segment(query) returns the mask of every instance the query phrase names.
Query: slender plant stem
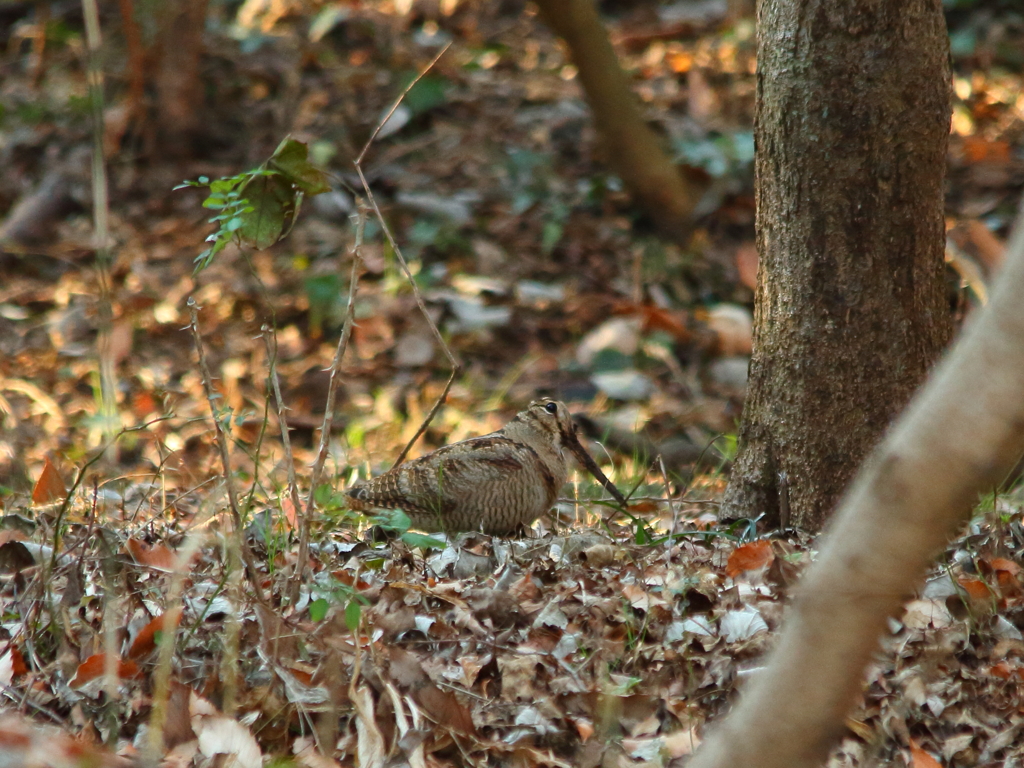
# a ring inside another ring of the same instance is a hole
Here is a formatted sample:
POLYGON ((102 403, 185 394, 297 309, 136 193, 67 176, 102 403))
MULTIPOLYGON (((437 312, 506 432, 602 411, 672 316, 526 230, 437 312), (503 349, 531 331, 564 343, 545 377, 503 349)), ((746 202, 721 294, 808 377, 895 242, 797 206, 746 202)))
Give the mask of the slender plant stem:
POLYGON ((370 146, 381 129, 401 103, 405 97, 426 73, 431 70, 451 44, 445 46, 405 89, 368 139, 354 163, 364 191, 388 242, 400 263, 404 274, 411 288, 418 307, 452 367, 450 376, 442 392, 418 429, 399 455, 394 465, 396 467, 404 462, 413 445, 426 430, 440 408, 445 402, 455 379, 461 369, 460 363, 444 340, 436 324, 426 309, 425 303, 413 277, 404 256, 383 216, 363 171, 362 162, 370 146))
POLYGON ((311 483, 304 516, 308 518, 312 515, 316 490, 320 483, 327 457, 334 415, 334 406, 341 365, 350 338, 354 320, 354 302, 359 276, 359 266, 362 260, 361 253, 366 216, 365 211, 361 205, 356 215, 356 229, 352 252, 353 259, 349 286, 348 303, 343 327, 330 371, 330 377, 318 453, 311 472, 311 483))
POLYGON ((368 138, 355 162, 356 168, 360 167, 366 153, 376 138, 378 134, 394 113, 407 95, 426 73, 430 71, 447 51, 452 44, 450 41, 438 52, 434 58, 405 88, 368 138))
POLYGON ((201 376, 214 423, 216 436, 223 467, 224 478, 232 517, 239 548, 247 575, 253 587, 257 599, 260 603, 265 603, 258 569, 245 540, 244 524, 232 475, 230 464, 230 452, 227 435, 220 417, 210 371, 206 358, 198 323, 199 306, 191 296, 188 301, 191 320, 190 325, 197 352, 201 376))
POLYGON ((287 465, 289 498, 299 526, 299 547, 298 558, 289 592, 289 601, 293 605, 297 602, 308 556, 309 529, 310 523, 309 515, 303 513, 297 482, 293 452, 291 447, 289 429, 286 413, 287 408, 282 397, 277 367, 278 355, 277 336, 269 326, 264 325, 261 330, 267 352, 269 369, 268 374, 270 385, 274 395, 282 443, 284 449, 287 465))
POLYGON ((104 440, 110 438, 118 428, 116 396, 116 375, 112 336, 113 316, 110 293, 109 208, 108 184, 104 153, 104 109, 103 76, 100 57, 102 39, 96 0, 82 0, 87 49, 87 78, 92 120, 93 151, 91 169, 93 209, 94 243, 100 292, 97 349, 99 368, 101 429, 104 440))

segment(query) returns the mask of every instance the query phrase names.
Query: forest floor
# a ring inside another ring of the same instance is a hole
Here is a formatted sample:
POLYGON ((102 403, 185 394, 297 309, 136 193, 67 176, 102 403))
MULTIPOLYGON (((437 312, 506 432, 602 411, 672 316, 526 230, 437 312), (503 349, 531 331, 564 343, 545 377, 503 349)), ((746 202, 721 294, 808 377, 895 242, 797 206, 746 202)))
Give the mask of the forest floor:
MULTIPOLYGON (((0 247, 0 751, 16 764, 71 765, 84 756, 112 766, 156 755, 168 765, 261 764, 266 755, 305 765, 681 765, 759 666, 773 642, 790 589, 816 549, 812 537, 716 517, 743 401, 757 261, 753 225, 754 22, 712 2, 646 5, 608 15, 613 43, 653 121, 688 171, 708 188, 690 246, 662 241, 605 168, 572 65, 528 5, 450 3, 401 15, 389 3, 264 9, 246 26, 218 5, 207 28, 208 138, 198 160, 171 163, 152 150, 146 126, 127 122, 117 14, 104 17, 109 103, 106 112, 112 266, 95 269, 90 189, 90 134, 80 18, 69 4, 46 24, 46 57, 34 55, 32 4, 0 8, 3 76, 0 80, 0 205, 9 234, 17 203, 43 193, 60 202, 24 239, 0 247), (341 489, 390 465, 438 398, 451 370, 375 217, 361 212, 353 159, 410 78, 451 41, 451 47, 409 95, 371 147, 364 167, 433 320, 463 370, 413 454, 496 429, 539 394, 563 399, 577 416, 589 451, 632 500, 627 515, 610 516, 599 485, 580 474, 527 538, 464 535, 431 542, 402 530, 380 542, 371 521, 346 509, 341 489), (311 159, 331 171, 332 191, 307 201, 287 239, 264 251, 228 247, 198 275, 193 263, 211 229, 199 189, 171 190, 185 179, 231 175, 262 163, 286 135, 309 144, 311 159), (340 366, 322 488, 310 488, 352 272, 357 219, 364 228, 351 339, 340 366), (225 468, 191 326, 197 327, 230 441, 225 468), (287 410, 291 446, 284 446, 271 387, 271 359, 287 410), (116 386, 116 404, 104 409, 97 347, 116 386), (288 489, 288 465, 297 469, 298 495, 288 489)), ((1024 759, 1024 532, 1020 492, 988 497, 887 634, 831 765, 1020 765, 1024 759)), ((1024 23, 1011 4, 965 2, 949 14, 955 76, 947 203, 951 305, 959 320, 984 301, 1024 184, 1024 23)))

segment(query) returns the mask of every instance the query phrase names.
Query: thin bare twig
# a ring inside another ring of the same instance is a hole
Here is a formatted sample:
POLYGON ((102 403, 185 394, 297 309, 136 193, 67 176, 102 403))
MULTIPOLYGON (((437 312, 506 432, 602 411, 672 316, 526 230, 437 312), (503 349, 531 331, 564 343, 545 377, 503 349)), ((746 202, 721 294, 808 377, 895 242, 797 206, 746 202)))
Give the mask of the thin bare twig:
POLYGON ((445 403, 455 378, 461 369, 461 365, 448 346, 426 308, 425 303, 413 277, 404 256, 383 216, 366 179, 362 166, 362 161, 370 146, 383 126, 415 85, 437 62, 449 47, 449 42, 405 89, 368 139, 354 164, 368 200, 379 222, 388 242, 400 263, 404 274, 411 287, 418 307, 452 367, 451 374, 441 394, 416 432, 399 455, 393 466, 397 467, 404 462, 413 445, 426 430, 440 408, 445 403))
POLYGON ((439 330, 427 311, 425 304, 406 262, 385 221, 367 183, 361 167, 356 164, 356 169, 361 180, 369 201, 393 250, 397 256, 414 294, 415 299, 435 338, 441 346, 452 367, 451 374, 441 394, 414 435, 402 451, 393 466, 397 467, 404 462, 411 448, 427 428, 440 408, 446 400, 455 378, 461 369, 461 365, 445 342, 439 330))
POLYGON ((309 516, 303 513, 298 490, 294 458, 290 441, 289 428, 286 415, 287 408, 282 397, 277 367, 278 355, 277 337, 269 326, 263 324, 261 331, 268 355, 268 376, 275 400, 282 443, 286 457, 289 493, 294 513, 299 518, 299 549, 298 560, 291 585, 289 598, 292 605, 297 602, 303 578, 308 550, 310 521, 309 516))
POLYGON ((164 754, 164 729, 168 716, 172 677, 172 665, 179 627, 182 595, 186 587, 186 578, 189 574, 189 564, 203 542, 203 536, 195 531, 187 537, 183 545, 177 552, 177 559, 167 591, 161 635, 158 644, 157 664, 152 674, 152 706, 148 720, 147 738, 142 748, 141 761, 143 766, 157 766, 164 754))
MULTIPOLYGON (((241 619, 239 610, 229 610, 225 617, 222 657, 219 670, 222 684, 222 697, 221 710, 229 717, 234 715, 237 708, 240 685, 240 657, 241 619)), ((227 540, 225 549, 226 591, 231 605, 240 608, 242 604, 243 592, 241 570, 238 566, 241 559, 238 543, 244 537, 232 537, 227 540)))
MULTIPOLYGON (((720 505, 721 501, 709 499, 692 499, 643 496, 629 496, 630 503, 637 502, 647 502, 669 504, 699 504, 720 505)), ((599 499, 584 499, 587 503, 606 504, 619 503, 616 499, 610 498, 601 498, 599 499)), ((579 503, 579 499, 567 497, 559 497, 557 501, 565 503, 579 503)))
POLYGON ((455 363, 448 380, 441 394, 436 401, 420 426, 399 455, 393 466, 397 467, 403 463, 412 447, 426 430, 441 407, 445 403, 455 378, 461 369, 459 364, 455 363))
POLYGON ((242 516, 230 466, 230 453, 227 436, 218 413, 210 370, 206 358, 198 323, 198 306, 194 299, 190 297, 187 301, 191 319, 190 326, 197 352, 201 376, 213 420, 223 467, 224 476, 232 518, 246 572, 258 601, 267 604, 263 595, 258 569, 246 542, 242 516))
MULTIPOLYGON (((658 462, 660 471, 665 487, 665 496, 672 519, 670 533, 675 533, 678 520, 679 510, 672 497, 670 483, 663 457, 659 453, 658 462)), ((670 566, 671 560, 672 545, 670 540, 666 543, 665 554, 665 560, 666 566, 670 566)))
POLYGON ((334 413, 334 405, 341 364, 351 333, 354 321, 354 301, 359 275, 358 268, 361 261, 361 252, 366 216, 365 206, 360 205, 357 215, 355 237, 352 249, 353 260, 350 280, 347 309, 342 331, 331 368, 328 391, 318 453, 311 472, 311 483, 304 515, 307 519, 312 515, 315 493, 321 479, 328 451, 334 413))
POLYGON ((426 73, 430 71, 447 51, 452 44, 450 41, 441 49, 430 63, 409 83, 396 100, 390 109, 374 130, 364 145, 359 155, 355 161, 355 167, 360 167, 366 153, 376 138, 378 134, 394 113, 407 95, 426 73))

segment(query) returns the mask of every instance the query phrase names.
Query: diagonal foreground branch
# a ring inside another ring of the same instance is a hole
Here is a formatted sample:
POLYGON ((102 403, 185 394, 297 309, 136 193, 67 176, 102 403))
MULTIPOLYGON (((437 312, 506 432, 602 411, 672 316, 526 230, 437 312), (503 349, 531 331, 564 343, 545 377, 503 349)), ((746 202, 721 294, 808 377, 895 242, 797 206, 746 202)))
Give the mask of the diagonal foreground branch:
POLYGON ((734 711, 716 728, 689 768, 756 766, 760 768, 800 768, 820 765, 842 731, 844 717, 860 690, 864 670, 887 620, 920 581, 932 559, 963 522, 981 493, 1003 479, 1024 450, 1024 305, 1024 207, 1008 250, 1008 259, 989 305, 982 309, 862 469, 846 493, 818 560, 810 567, 799 588, 766 669, 753 680, 734 711))

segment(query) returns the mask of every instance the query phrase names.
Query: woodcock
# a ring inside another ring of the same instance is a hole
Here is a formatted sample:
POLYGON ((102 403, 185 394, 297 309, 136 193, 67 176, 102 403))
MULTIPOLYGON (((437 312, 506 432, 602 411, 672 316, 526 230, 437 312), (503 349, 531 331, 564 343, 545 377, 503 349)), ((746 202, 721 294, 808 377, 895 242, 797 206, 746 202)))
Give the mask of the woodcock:
POLYGON ((579 442, 574 422, 564 404, 549 398, 532 403, 499 431, 446 446, 396 467, 375 478, 357 484, 346 491, 350 507, 357 510, 384 509, 403 509, 416 528, 431 532, 479 531, 494 535, 509 535, 529 524, 552 507, 568 475, 570 454, 623 505, 624 497, 605 476, 579 442))

